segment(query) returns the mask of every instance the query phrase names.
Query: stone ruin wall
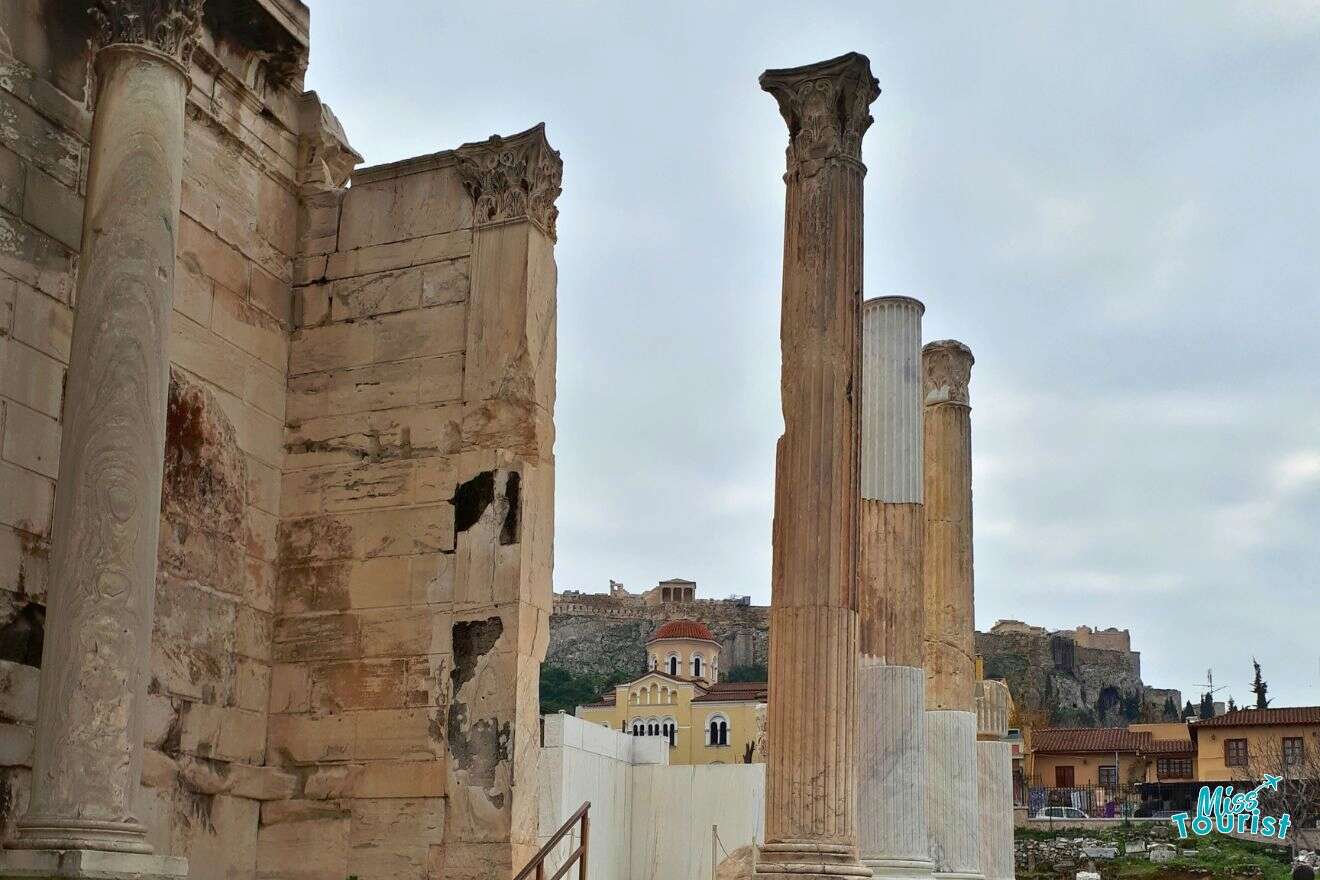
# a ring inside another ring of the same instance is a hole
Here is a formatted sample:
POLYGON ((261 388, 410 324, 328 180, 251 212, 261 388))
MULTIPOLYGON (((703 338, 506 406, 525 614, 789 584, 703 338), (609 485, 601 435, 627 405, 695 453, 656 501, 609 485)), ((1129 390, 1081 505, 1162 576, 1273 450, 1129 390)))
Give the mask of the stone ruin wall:
POLYGON ((550 641, 545 663, 575 672, 604 677, 619 673, 640 673, 645 667, 645 642, 658 627, 669 620, 691 618, 699 620, 710 628, 721 645, 721 669, 724 673, 738 665, 768 665, 769 607, 745 605, 723 600, 703 600, 650 606, 618 600, 603 594, 577 594, 568 597, 556 595, 550 629, 550 641))
MULTIPOLYGON (((527 179, 550 181, 522 214, 504 202, 488 144, 359 172, 345 188, 356 157, 327 107, 302 90, 308 10, 295 0, 234 0, 210 5, 188 96, 160 542, 140 816, 158 853, 188 856, 193 878, 474 878, 525 860, 535 848, 536 666, 548 643, 552 536, 555 283, 552 224, 559 164, 538 129, 503 146, 532 164, 527 179)), ((49 544, 92 117, 88 4, 17 0, 0 4, 0 825, 6 839, 27 806, 43 630, 49 544)))
POLYGON ((1157 713, 1162 709, 1166 695, 1174 695, 1176 704, 1178 691, 1147 688, 1141 680, 1140 652, 1083 646, 1074 640, 1070 631, 1054 634, 1015 629, 975 633, 976 652, 983 658, 985 677, 1006 680, 1016 705, 1030 712, 1043 711, 1047 714, 1091 712, 1100 726, 1124 725, 1121 700, 1138 698, 1142 706, 1152 706, 1157 713))

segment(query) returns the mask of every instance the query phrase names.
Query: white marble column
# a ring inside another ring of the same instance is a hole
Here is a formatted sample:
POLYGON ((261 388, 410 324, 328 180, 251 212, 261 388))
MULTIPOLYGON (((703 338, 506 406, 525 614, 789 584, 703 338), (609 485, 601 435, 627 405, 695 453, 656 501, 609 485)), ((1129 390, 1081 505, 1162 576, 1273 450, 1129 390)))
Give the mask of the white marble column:
POLYGON ((862 138, 870 123, 869 106, 879 93, 866 58, 855 53, 810 66, 764 72, 759 83, 775 97, 790 133, 787 162, 781 329, 783 432, 777 449, 772 578, 766 838, 756 869, 757 876, 808 878, 872 876, 858 860, 856 828, 857 650, 858 625, 857 584, 859 479, 860 292, 862 287, 862 138))
POLYGON ((1012 773, 1012 745, 1006 742, 982 739, 977 742, 978 780, 980 868, 986 880, 1015 880, 1012 773))
MULTIPOLYGON (((101 27, 101 46, 94 57, 97 87, 55 510, 47 626, 42 660, 31 801, 10 849, 61 851, 61 870, 110 872, 124 865, 93 854, 70 859, 67 850, 144 854, 152 852, 133 810, 141 776, 144 705, 152 627, 168 375, 167 343, 173 294, 188 63, 202 21, 200 0, 101 0, 91 9, 101 27)), ((176 874, 181 860, 128 860, 135 870, 176 874)), ((19 870, 10 853, 4 872, 19 870)))
POLYGON ((921 302, 905 297, 881 297, 863 304, 861 485, 859 588, 860 623, 859 712, 859 841, 863 861, 877 878, 930 878, 934 866, 928 854, 924 755, 923 586, 923 387, 921 375, 921 302))
POLYGON ((973 358, 970 350, 960 342, 944 341, 927 344, 923 350, 925 403, 924 426, 925 549, 923 558, 925 609, 927 811, 930 850, 936 877, 980 880, 977 780, 974 636, 973 628, 972 501, 969 387, 973 358))

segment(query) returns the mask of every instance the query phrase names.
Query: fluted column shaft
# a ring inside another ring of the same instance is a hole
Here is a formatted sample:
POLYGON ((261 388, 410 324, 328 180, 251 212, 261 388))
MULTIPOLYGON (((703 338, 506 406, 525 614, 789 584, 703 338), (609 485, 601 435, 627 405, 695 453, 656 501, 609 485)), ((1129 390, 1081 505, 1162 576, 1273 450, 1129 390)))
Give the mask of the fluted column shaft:
POLYGON ((969 387, 973 357, 968 347, 956 341, 930 342, 923 350, 924 402, 924 477, 925 529, 923 571, 925 605, 926 745, 929 844, 937 878, 980 878, 977 783, 972 534, 972 502, 969 387))
POLYGON ((31 802, 11 848, 152 852, 133 810, 141 776, 143 716, 153 612, 168 376, 167 341, 173 291, 183 145, 184 102, 189 82, 184 64, 200 21, 200 4, 163 2, 134 17, 127 3, 104 3, 103 25, 110 36, 139 41, 107 45, 96 54, 97 90, 56 498, 47 627, 42 661, 31 802))
POLYGON ((980 812, 979 839, 981 870, 986 880, 1015 880, 1014 821, 1012 779, 1012 747, 1010 743, 992 740, 981 740, 976 743, 978 764, 978 800, 980 812))
POLYGON ((867 299, 863 306, 860 548, 859 553, 860 660, 859 681, 859 843, 863 863, 872 868, 875 878, 930 878, 933 866, 928 854, 924 749, 923 592, 923 393, 921 369, 921 302, 905 297, 867 299))
POLYGON ((879 93, 865 57, 852 54, 820 64, 763 73, 760 84, 776 98, 789 129, 781 333, 784 432, 777 449, 773 545, 766 839, 757 872, 798 876, 871 876, 856 859, 856 773, 857 557, 859 482, 860 295, 862 279, 862 189, 861 138, 871 121, 867 108, 879 93))

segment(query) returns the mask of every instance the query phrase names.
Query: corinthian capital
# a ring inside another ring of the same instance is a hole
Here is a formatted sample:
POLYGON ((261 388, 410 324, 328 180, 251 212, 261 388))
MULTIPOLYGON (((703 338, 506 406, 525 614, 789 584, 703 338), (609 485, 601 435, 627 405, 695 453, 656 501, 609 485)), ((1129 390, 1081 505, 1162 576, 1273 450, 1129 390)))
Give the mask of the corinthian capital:
POLYGON ((969 387, 974 357, 969 347, 956 340, 943 340, 925 344, 922 354, 925 402, 929 404, 948 402, 969 404, 969 387))
POLYGON ((869 113, 869 106, 880 93, 877 80, 872 76, 868 57, 855 53, 849 53, 834 59, 794 68, 764 71, 759 80, 761 87, 775 98, 790 131, 790 143, 787 153, 790 167, 807 160, 843 157, 860 161, 862 138, 873 120, 869 113))
POLYGON ((458 167, 465 187, 475 202, 475 225, 479 226, 511 220, 528 219, 540 226, 551 238, 555 238, 558 210, 554 203, 561 191, 562 165, 559 153, 551 148, 546 138, 544 124, 507 138, 495 136, 484 142, 465 144, 457 149, 458 167))
POLYGON ((200 36, 203 0, 94 0, 89 11, 99 27, 99 47, 115 44, 133 44, 147 46, 171 57, 187 67, 200 36))

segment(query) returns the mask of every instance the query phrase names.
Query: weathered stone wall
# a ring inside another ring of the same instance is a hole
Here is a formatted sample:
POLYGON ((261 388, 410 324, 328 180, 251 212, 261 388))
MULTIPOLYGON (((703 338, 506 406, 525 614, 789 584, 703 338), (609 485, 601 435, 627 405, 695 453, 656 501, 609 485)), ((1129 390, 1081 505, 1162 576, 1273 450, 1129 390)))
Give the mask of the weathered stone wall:
MULTIPOLYGON (((171 346, 171 375, 144 777, 139 813, 158 852, 189 856, 194 878, 251 877, 255 870, 255 841, 260 800, 288 795, 295 778, 264 765, 291 286, 295 244, 300 52, 295 35, 281 31, 256 50, 249 33, 227 30, 212 15, 193 63, 188 101, 171 346)), ((89 91, 91 21, 83 4, 20 0, 0 5, 0 490, 0 658, 0 765, 0 817, 6 837, 26 807, 46 592, 46 571, 59 446, 64 375, 70 355, 74 278, 79 249, 93 103, 89 91)))
POLYGON ((1028 712, 1044 711, 1056 723, 1084 724, 1088 721, 1104 726, 1119 726, 1131 720, 1124 715, 1125 709, 1144 704, 1144 686, 1141 679, 1139 653, 1082 647, 1065 636, 1021 632, 976 633, 975 637, 976 653, 983 658, 985 678, 1006 680, 1015 703, 1028 712))
POLYGON ((645 642, 659 626, 670 620, 688 618, 699 620, 710 628, 721 645, 721 669, 726 672, 735 666, 746 665, 765 666, 768 662, 769 608, 713 600, 648 606, 622 605, 602 597, 575 596, 571 602, 556 600, 550 623, 550 639, 546 663, 582 673, 605 677, 617 673, 639 673, 645 669, 645 642))
MULTIPOLYGON (((316 235, 298 269, 299 324, 291 349, 286 467, 280 540, 282 568, 275 629, 270 759, 300 776, 298 795, 263 810, 258 873, 274 878, 506 877, 536 850, 537 669, 548 639, 552 526, 555 273, 550 235, 525 217, 483 226, 481 181, 465 161, 481 161, 489 148, 479 145, 357 172, 331 220, 311 219, 316 235)), ((549 152, 539 128, 518 137, 513 159, 549 152)))
MULTIPOLYGON (((187 102, 157 583, 139 815, 157 852, 190 858, 192 878, 476 878, 511 874, 536 848, 537 665, 548 643, 552 541, 555 326, 554 206, 560 165, 540 130, 363 172, 344 186, 357 158, 328 108, 302 88, 308 11, 298 0, 230 0, 209 3, 187 102)), ((44 628, 51 528, 92 116, 88 5, 52 0, 0 3, 0 833, 7 838, 27 805, 44 628)))

